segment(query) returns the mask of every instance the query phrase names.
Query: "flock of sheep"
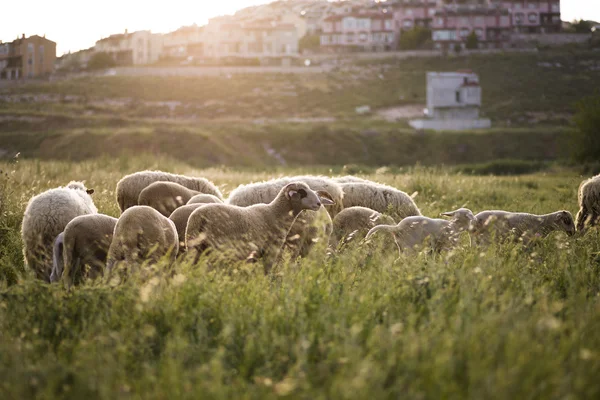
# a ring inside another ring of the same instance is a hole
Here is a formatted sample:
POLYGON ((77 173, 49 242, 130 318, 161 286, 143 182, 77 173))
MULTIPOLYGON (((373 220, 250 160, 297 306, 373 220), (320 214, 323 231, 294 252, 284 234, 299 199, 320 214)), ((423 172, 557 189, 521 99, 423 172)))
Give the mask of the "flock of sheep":
MULTIPOLYGON (((118 219, 98 213, 91 196, 94 192, 79 182, 71 182, 67 186, 49 190, 31 198, 26 208, 21 231, 25 262, 38 278, 47 282, 63 281, 67 287, 87 279, 109 276, 116 269, 127 271, 167 258, 171 263, 178 257, 190 257, 194 263, 206 255, 211 266, 229 265, 230 261, 241 262, 262 262, 267 273, 286 253, 294 258, 303 257, 315 249, 315 243, 326 243, 330 252, 342 251, 350 242, 359 243, 380 232, 390 232, 400 253, 428 247, 438 252, 457 246, 461 232, 468 232, 479 246, 495 240, 521 240, 525 243, 556 230, 572 235, 577 231, 572 215, 566 210, 543 215, 492 210, 475 214, 465 208, 441 214, 449 219, 436 219, 423 216, 411 196, 395 188, 356 177, 295 176, 238 186, 226 200, 218 188, 207 179, 183 176, 157 171, 142 171, 123 177, 117 184, 117 201, 122 213, 118 219)), ((580 210, 577 215, 577 230, 581 232, 600 221, 600 175, 582 182, 578 192, 580 210)))

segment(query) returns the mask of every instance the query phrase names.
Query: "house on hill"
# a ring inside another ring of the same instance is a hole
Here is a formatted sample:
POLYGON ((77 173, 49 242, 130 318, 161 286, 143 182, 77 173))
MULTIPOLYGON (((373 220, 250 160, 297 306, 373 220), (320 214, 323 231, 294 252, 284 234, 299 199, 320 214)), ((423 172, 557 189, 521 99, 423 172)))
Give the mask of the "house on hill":
POLYGON ((38 78, 50 75, 54 70, 54 66, 56 58, 56 43, 48 39, 44 36, 34 35, 26 38, 23 33, 22 37, 11 42, 3 43, 0 40, 0 79, 7 80, 38 78))

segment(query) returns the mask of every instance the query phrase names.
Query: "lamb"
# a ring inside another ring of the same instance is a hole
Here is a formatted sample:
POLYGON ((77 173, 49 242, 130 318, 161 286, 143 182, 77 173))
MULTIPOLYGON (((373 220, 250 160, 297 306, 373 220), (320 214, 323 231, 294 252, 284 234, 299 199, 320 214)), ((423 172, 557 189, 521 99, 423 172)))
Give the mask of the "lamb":
POLYGON ((198 194, 189 199, 187 203, 187 205, 194 204, 198 204, 203 203, 201 204, 214 203, 223 203, 223 200, 213 195, 207 194, 198 194))
POLYGON ((273 201, 284 186, 292 182, 304 182, 313 190, 327 192, 335 204, 327 208, 332 218, 343 209, 343 192, 341 186, 337 183, 329 178, 321 176, 296 176, 294 177, 287 177, 261 182, 254 183, 240 186, 232 191, 226 201, 229 204, 243 207, 262 203, 267 204, 273 201))
POLYGON ((185 234, 189 218, 192 212, 199 207, 203 206, 208 203, 193 203, 178 208, 168 217, 175 225, 178 236, 179 244, 179 253, 183 253, 185 250, 185 234))
POLYGON ((186 233, 186 246, 188 250, 193 249, 197 251, 196 262, 200 254, 205 252, 218 253, 226 258, 240 261, 261 258, 263 259, 265 273, 269 272, 285 241, 286 235, 299 213, 303 210, 318 211, 323 204, 330 204, 330 200, 326 198, 321 199, 305 182, 292 182, 283 187, 273 201, 268 204, 257 204, 246 207, 241 207, 228 204, 207 204, 193 211, 189 218, 186 233))
POLYGON ((389 213, 395 219, 400 220, 409 216, 420 216, 421 212, 411 197, 407 194, 395 188, 373 182, 353 182, 340 184, 343 191, 343 208, 358 206, 366 207, 381 213, 389 213))
POLYGON ((119 218, 114 229, 113 239, 107 255, 107 272, 111 273, 117 265, 122 263, 129 268, 137 266, 147 260, 154 263, 164 256, 168 256, 171 263, 177 257, 179 241, 175 224, 170 220, 151 207, 145 206, 134 206, 127 209, 119 218))
POLYGON ((442 213, 441 215, 451 217, 451 220, 435 219, 422 216, 411 216, 403 219, 396 226, 388 225, 380 225, 376 226, 369 231, 365 239, 367 240, 378 231, 384 231, 392 233, 400 254, 406 250, 417 250, 424 245, 428 239, 434 251, 447 250, 457 245, 460 233, 464 231, 471 230, 476 218, 469 209, 463 208, 454 211, 442 213))
POLYGON ((577 231, 583 232, 589 228, 600 223, 600 174, 589 179, 582 181, 578 190, 578 196, 579 210, 576 216, 576 225, 577 231))
POLYGON ((522 240, 524 244, 528 244, 536 237, 543 237, 554 231, 563 231, 572 236, 576 231, 573 218, 570 212, 563 210, 548 214, 540 215, 525 213, 508 212, 500 210, 491 210, 478 213, 475 217, 476 220, 472 230, 475 238, 478 243, 485 244, 489 243, 494 234, 496 239, 502 241, 513 235, 515 240, 522 240))
POLYGON ((346 208, 339 213, 333 220, 333 231, 329 242, 332 249, 338 248, 338 246, 347 244, 353 240, 360 239, 362 240, 370 229, 380 224, 394 225, 395 221, 390 217, 381 213, 365 207, 356 206, 354 207, 346 208))
POLYGON ((144 188, 140 193, 137 204, 151 207, 157 210, 165 217, 169 217, 174 210, 181 206, 186 204, 193 197, 200 194, 198 191, 192 190, 177 183, 160 181, 159 182, 155 182, 144 188))
POLYGON ((67 224, 63 232, 58 235, 54 243, 53 264, 52 273, 50 277, 50 282, 56 282, 62 278, 68 288, 74 283, 78 283, 84 278, 95 279, 103 275, 109 247, 112 241, 113 233, 118 219, 102 214, 90 214, 76 217, 67 224), (84 270, 87 265, 87 271, 84 270))
POLYGON ((223 196, 217 187, 211 182, 204 178, 197 178, 178 175, 160 171, 141 171, 123 177, 117 184, 116 190, 117 194, 117 201, 122 212, 129 208, 138 204, 139 196, 142 190, 154 182, 161 181, 174 182, 197 192, 215 195, 222 200, 223 196))
POLYGON ((77 216, 97 213, 97 209, 90 195, 95 191, 86 188, 83 183, 72 181, 67 186, 48 190, 30 199, 26 208, 22 224, 21 235, 24 247, 23 252, 26 265, 35 273, 38 279, 49 282, 52 269, 52 259, 53 243, 57 235, 64 231, 67 224, 77 216))

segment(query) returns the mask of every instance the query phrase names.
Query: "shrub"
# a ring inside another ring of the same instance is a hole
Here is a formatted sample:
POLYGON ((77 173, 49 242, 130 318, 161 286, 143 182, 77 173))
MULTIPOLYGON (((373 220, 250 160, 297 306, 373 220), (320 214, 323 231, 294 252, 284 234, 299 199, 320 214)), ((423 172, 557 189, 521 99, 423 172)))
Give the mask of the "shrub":
POLYGON ((409 30, 405 31, 401 33, 398 45, 399 49, 404 50, 411 50, 422 49, 428 41, 430 41, 432 34, 431 30, 423 27, 415 27, 409 30))
POLYGON ((93 55, 90 59, 88 63, 88 70, 97 70, 111 68, 117 66, 114 60, 108 53, 102 52, 98 52, 93 55))
POLYGON ((580 162, 593 161, 600 159, 600 95, 585 98, 577 104, 577 112, 574 119, 577 129, 573 131, 572 142, 573 156, 575 160, 580 162))
POLYGON ((479 48, 478 47, 479 40, 475 32, 473 31, 467 36, 466 40, 466 44, 465 47, 470 50, 479 48))
POLYGON ((495 175, 499 176, 508 175, 519 175, 532 173, 540 171, 547 167, 547 163, 536 161, 531 161, 507 159, 503 160, 497 160, 486 163, 468 165, 456 167, 456 171, 459 172, 472 175, 495 175))

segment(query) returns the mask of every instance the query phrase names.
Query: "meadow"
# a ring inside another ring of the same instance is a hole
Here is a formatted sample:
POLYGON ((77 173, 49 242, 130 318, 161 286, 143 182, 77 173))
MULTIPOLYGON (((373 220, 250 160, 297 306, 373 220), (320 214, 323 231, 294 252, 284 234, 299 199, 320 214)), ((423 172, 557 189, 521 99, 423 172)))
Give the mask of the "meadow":
POLYGON ((563 209, 577 212, 576 191, 581 178, 579 171, 553 165, 537 173, 515 176, 472 176, 447 167, 424 167, 367 169, 317 166, 259 168, 216 167, 203 169, 163 156, 122 156, 77 162, 16 159, 0 162, 0 399, 47 398, 127 399, 202 398, 310 398, 505 399, 516 398, 571 399, 600 397, 600 234, 593 230, 583 236, 551 235, 527 249, 520 244, 497 244, 486 249, 470 247, 465 237, 459 249, 438 255, 399 256, 395 248, 357 246, 327 259, 315 253, 298 262, 288 260, 267 276, 251 268, 235 265, 209 272, 205 266, 178 262, 173 267, 159 266, 150 276, 134 278, 117 287, 92 282, 67 291, 61 286, 38 283, 23 267, 19 229, 27 199, 44 190, 81 179, 96 190, 94 197, 100 212, 118 216, 114 187, 122 175, 147 168, 207 177, 227 193, 241 183, 284 175, 306 173, 338 175, 350 172, 416 194, 415 201, 425 215, 431 216, 463 206, 473 210, 500 209, 545 213, 563 209))

